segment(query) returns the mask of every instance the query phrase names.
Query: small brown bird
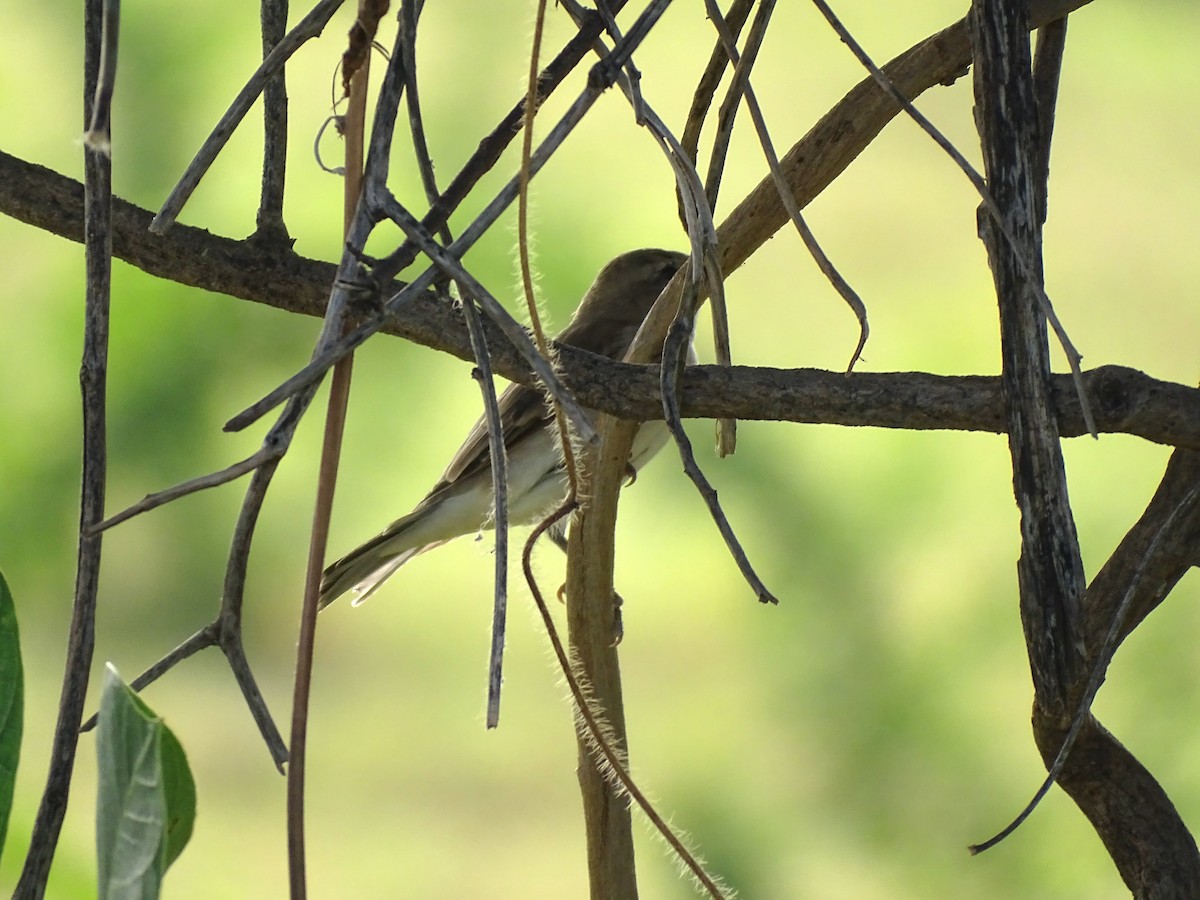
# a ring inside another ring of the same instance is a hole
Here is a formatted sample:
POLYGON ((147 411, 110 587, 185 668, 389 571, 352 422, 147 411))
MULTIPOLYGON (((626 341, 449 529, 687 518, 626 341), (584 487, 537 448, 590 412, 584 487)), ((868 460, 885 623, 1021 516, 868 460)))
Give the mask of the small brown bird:
MULTIPOLYGON (((491 527, 493 495, 486 421, 479 420, 435 486, 410 513, 392 523, 383 532, 325 569, 319 603, 323 607, 353 588, 360 603, 410 558, 455 538, 491 527)), ((685 253, 645 248, 619 255, 602 269, 586 293, 572 319, 555 340, 617 360, 624 355, 653 303, 687 258, 685 253)), ((499 406, 508 466, 508 513, 512 525, 532 524, 549 512, 566 496, 567 482, 553 418, 539 389, 513 384, 499 397, 499 406)), ((635 474, 667 442, 668 432, 662 421, 642 425, 630 453, 630 467, 635 474)))

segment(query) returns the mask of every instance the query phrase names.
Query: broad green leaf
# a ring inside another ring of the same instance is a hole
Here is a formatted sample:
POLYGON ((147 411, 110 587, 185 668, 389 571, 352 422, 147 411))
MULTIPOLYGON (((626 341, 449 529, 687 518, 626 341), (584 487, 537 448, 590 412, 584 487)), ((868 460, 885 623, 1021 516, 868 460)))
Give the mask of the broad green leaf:
POLYGON ((115 670, 109 665, 102 694, 97 739, 99 786, 97 809, 97 839, 100 900, 156 900, 165 870, 186 845, 194 822, 195 794, 190 771, 178 741, 140 698, 121 681, 115 670))
POLYGON ((5 579, 0 573, 0 853, 4 847, 9 817, 11 811, 23 726, 23 670, 20 652, 18 626, 14 604, 5 579))
POLYGON ((163 787, 166 804, 166 841, 164 871, 176 860, 190 839, 195 819, 196 799, 194 780, 183 748, 171 730, 163 724, 141 697, 126 687, 130 697, 146 717, 159 722, 161 729, 160 755, 163 787))

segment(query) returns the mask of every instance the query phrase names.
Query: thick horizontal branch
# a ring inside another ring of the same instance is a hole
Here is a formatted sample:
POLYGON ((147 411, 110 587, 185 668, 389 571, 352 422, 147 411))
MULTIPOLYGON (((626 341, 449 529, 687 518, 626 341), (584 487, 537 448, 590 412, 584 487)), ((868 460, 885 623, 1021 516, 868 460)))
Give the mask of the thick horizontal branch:
MULTIPOLYGON (((1006 433, 999 376, 947 376, 916 372, 851 374, 812 369, 699 366, 688 368, 681 387, 683 416, 690 418, 715 418, 730 416, 742 419, 916 430, 949 430, 1006 433)), ((1133 434, 1158 444, 1191 448, 1200 443, 1200 389, 1157 380, 1131 367, 1105 366, 1084 373, 1084 382, 1100 432, 1133 434)), ((583 403, 622 418, 661 419, 657 367, 630 366, 589 358, 584 365, 575 361, 588 355, 568 347, 563 351, 564 381, 583 403)), ((1053 375, 1053 395, 1062 437, 1074 437, 1088 434, 1070 374, 1053 375)))
MULTIPOLYGON (((998 377, 942 376, 920 373, 835 373, 809 369, 725 368, 700 366, 689 370, 682 383, 682 412, 689 417, 723 417, 922 430, 933 429, 1004 432, 998 377)), ((147 232, 153 213, 117 199, 113 202, 114 255, 153 275, 304 315, 321 316, 336 266, 298 256, 288 248, 226 238, 180 224, 163 237, 147 232)), ((1127 433, 1158 443, 1200 450, 1200 390, 1157 380, 1130 368, 1104 367, 1085 374, 1085 381, 1100 431, 1127 433)), ((0 152, 0 212, 77 242, 82 238, 82 187, 73 180, 0 152)), ((567 347, 559 355, 565 382, 585 405, 627 418, 662 418, 656 370, 625 365, 567 347)), ((428 303, 411 304, 385 331, 469 361, 474 358, 460 312, 432 297, 428 303)), ((1062 435, 1071 437, 1086 433, 1069 375, 1055 377, 1054 398, 1062 435)), ((528 382, 531 375, 495 326, 485 322, 495 370, 510 379, 528 382)))

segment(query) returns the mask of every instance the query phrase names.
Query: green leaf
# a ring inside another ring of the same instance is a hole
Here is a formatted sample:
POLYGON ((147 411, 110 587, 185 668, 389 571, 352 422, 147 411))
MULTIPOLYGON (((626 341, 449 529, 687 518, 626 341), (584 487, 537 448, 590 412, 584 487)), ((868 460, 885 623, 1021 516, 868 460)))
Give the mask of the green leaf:
POLYGON ((164 871, 176 860, 190 839, 194 825, 196 806, 195 786, 190 767, 182 746, 171 730, 162 723, 139 695, 126 687, 130 697, 146 717, 154 719, 159 723, 161 730, 160 754, 163 787, 166 804, 166 839, 164 871))
POLYGON ((107 671, 101 701, 97 739, 99 782, 97 809, 97 841, 100 900, 156 900, 164 874, 186 844, 194 824, 195 790, 187 760, 177 740, 141 699, 121 681, 111 664, 107 671))
POLYGON ((5 579, 0 573, 0 851, 3 850, 12 803, 23 727, 23 670, 20 652, 18 624, 14 604, 5 579))

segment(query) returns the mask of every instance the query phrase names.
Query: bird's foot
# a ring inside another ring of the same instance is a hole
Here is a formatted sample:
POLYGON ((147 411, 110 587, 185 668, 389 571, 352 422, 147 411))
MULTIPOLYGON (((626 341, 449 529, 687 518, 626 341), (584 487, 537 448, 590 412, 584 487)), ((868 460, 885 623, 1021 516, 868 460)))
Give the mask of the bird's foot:
MULTIPOLYGON (((614 591, 613 599, 612 641, 610 646, 615 647, 620 644, 624 636, 623 625, 622 607, 624 602, 620 594, 614 591)), ((557 590, 556 595, 560 603, 566 603, 566 586, 564 582, 557 590)))

